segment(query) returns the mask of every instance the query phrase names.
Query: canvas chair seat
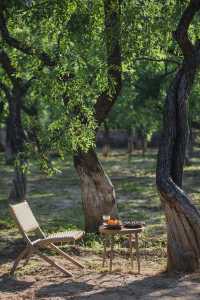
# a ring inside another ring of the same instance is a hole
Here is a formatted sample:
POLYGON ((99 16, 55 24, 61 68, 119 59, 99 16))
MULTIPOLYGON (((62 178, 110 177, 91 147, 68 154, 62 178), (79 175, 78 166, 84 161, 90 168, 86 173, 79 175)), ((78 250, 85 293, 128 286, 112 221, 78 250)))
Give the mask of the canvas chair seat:
POLYGON ((60 243, 74 241, 81 239, 83 237, 84 233, 83 231, 68 231, 64 232, 54 233, 49 235, 45 238, 37 242, 41 244, 44 243, 60 243))
POLYGON ((14 274, 15 270, 17 267, 21 259, 26 258, 26 264, 33 253, 37 254, 43 259, 47 262, 55 267, 65 274, 65 275, 72 276, 72 273, 66 270, 62 267, 56 263, 50 258, 41 252, 40 246, 42 247, 44 246, 52 249, 64 257, 72 263, 76 265, 81 268, 85 267, 79 262, 57 247, 54 243, 59 243, 79 240, 83 237, 84 233, 83 231, 70 231, 55 233, 46 236, 41 229, 39 225, 32 212, 28 202, 24 201, 24 202, 14 205, 10 205, 10 209, 11 213, 15 220, 17 225, 27 244, 26 248, 20 253, 15 262, 10 273, 14 274), (37 231, 41 237, 38 239, 33 241, 29 238, 28 233, 33 231, 37 231))
POLYGON ((66 241, 66 242, 70 241, 74 241, 78 240, 83 237, 84 232, 82 231, 65 231, 67 232, 62 232, 50 234, 51 235, 47 236, 46 240, 51 240, 53 242, 59 242, 66 241))

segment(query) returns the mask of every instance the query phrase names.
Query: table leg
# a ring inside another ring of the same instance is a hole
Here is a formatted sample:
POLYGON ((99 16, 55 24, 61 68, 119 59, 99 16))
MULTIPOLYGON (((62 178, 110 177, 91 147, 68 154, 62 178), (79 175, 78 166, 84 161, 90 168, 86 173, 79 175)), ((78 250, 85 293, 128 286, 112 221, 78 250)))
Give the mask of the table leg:
POLYGON ((129 243, 130 255, 131 265, 131 269, 133 269, 133 247, 132 238, 132 234, 129 234, 129 243))
POLYGON ((139 248, 138 237, 138 233, 135 233, 135 240, 136 254, 137 261, 138 267, 138 272, 140 275, 140 259, 139 248))
POLYGON ((105 237, 103 237, 103 249, 104 247, 103 252, 103 256, 102 267, 106 266, 105 265, 106 257, 106 248, 107 238, 105 237))
POLYGON ((114 237, 115 236, 111 235, 110 242, 110 248, 111 246, 110 251, 110 274, 112 271, 112 264, 113 256, 114 242, 114 237))

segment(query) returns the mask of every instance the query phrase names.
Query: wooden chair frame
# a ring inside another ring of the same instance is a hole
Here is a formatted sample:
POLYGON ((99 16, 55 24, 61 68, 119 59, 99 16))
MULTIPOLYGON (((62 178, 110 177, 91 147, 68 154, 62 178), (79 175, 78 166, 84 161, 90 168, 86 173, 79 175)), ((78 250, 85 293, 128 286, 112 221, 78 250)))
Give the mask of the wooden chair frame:
POLYGON ((63 235, 51 236, 47 236, 44 234, 35 218, 27 201, 25 201, 15 205, 9 205, 11 214, 15 220, 20 232, 22 235, 26 243, 26 247, 18 256, 14 263, 10 272, 10 275, 14 275, 14 273, 20 261, 24 258, 26 258, 24 265, 27 264, 32 255, 36 254, 45 261, 56 268, 67 276, 71 277, 74 275, 69 271, 68 271, 58 264, 53 260, 46 255, 42 253, 40 248, 48 248, 52 249, 59 254, 72 263, 79 267, 83 269, 84 267, 82 264, 63 251, 57 247, 54 243, 66 242, 70 240, 75 240, 81 239, 84 233, 83 231, 74 231, 74 237, 73 232, 69 232, 71 233, 70 239, 69 237, 63 237, 63 235), (32 223, 29 227, 21 221, 19 219, 18 213, 15 211, 17 206, 19 211, 20 207, 20 204, 23 210, 28 213, 32 223), (27 232, 36 231, 41 238, 33 241, 29 237, 27 232))

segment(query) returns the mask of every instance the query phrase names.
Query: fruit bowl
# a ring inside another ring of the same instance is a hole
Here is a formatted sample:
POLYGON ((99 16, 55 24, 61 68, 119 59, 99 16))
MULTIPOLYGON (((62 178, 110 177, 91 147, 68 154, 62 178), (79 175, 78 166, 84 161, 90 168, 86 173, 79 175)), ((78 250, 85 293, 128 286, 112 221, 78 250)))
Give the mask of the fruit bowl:
POLYGON ((120 220, 116 219, 109 219, 107 222, 103 223, 104 227, 107 229, 121 229, 122 227, 122 222, 120 220))

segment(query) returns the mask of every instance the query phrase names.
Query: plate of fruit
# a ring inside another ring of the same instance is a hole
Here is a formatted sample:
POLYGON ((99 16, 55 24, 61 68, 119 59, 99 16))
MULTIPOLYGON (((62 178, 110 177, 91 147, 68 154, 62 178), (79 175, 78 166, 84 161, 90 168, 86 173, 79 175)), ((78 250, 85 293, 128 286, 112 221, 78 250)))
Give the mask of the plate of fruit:
POLYGON ((145 222, 133 221, 127 221, 123 223, 124 227, 129 228, 143 228, 145 226, 145 222))
POLYGON ((114 218, 110 218, 110 219, 103 223, 104 227, 108 229, 121 229, 122 225, 122 222, 118 219, 114 218))

